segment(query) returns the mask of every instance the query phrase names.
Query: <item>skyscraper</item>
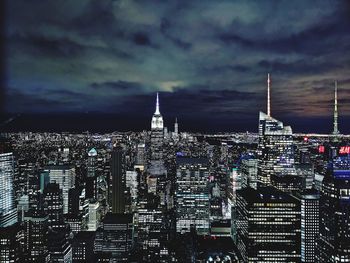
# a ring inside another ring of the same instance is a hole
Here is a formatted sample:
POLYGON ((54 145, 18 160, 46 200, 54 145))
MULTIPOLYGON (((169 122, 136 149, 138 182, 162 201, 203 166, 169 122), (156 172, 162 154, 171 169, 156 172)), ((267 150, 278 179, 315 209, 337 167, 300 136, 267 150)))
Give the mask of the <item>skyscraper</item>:
POLYGON ((176 176, 176 232, 181 233, 190 232, 192 226, 196 229, 198 233, 204 235, 209 233, 209 217, 210 213, 209 202, 209 191, 208 186, 209 170, 208 168, 209 164, 207 159, 203 158, 177 158, 177 164, 178 166, 176 176))
POLYGON ((0 154, 0 227, 5 227, 13 225, 17 222, 17 210, 15 206, 14 197, 14 183, 13 185, 14 177, 14 157, 12 152, 5 152, 0 154))
POLYGON ((252 188, 241 189, 237 191, 237 218, 236 222, 237 234, 237 247, 240 252, 244 262, 300 262, 300 201, 288 194, 277 190, 271 187, 260 187, 256 190, 252 188))
POLYGON ((350 262, 350 181, 350 161, 348 156, 344 157, 338 157, 333 164, 330 164, 324 177, 320 197, 320 238, 318 242, 317 255, 317 262, 350 262))
POLYGON ((44 172, 48 172, 49 173, 50 183, 57 183, 62 190, 63 202, 63 212, 64 214, 68 213, 68 212, 69 190, 75 186, 75 169, 73 166, 65 165, 57 165, 53 166, 48 166, 44 168, 44 172))
POLYGON ((115 258, 119 260, 116 262, 127 262, 128 255, 133 245, 133 218, 132 214, 123 214, 107 213, 105 217, 102 222, 101 228, 97 229, 94 247, 95 253, 103 253, 111 254, 111 258, 115 258))
POLYGON ((271 175, 283 176, 296 174, 294 166, 293 134, 290 126, 284 126, 282 122, 271 117, 270 108, 270 78, 268 74, 268 114, 261 112, 259 114, 259 139, 257 152, 258 156, 258 182, 266 185, 271 184, 271 175))
POLYGON ((317 262, 315 257, 316 253, 316 246, 319 236, 319 195, 317 191, 313 190, 306 190, 301 195, 301 262, 312 263, 317 262))
POLYGON ((159 161, 163 159, 163 155, 162 151, 163 151, 162 147, 164 138, 163 129, 163 118, 160 112, 159 107, 159 94, 157 93, 156 105, 156 109, 153 115, 151 123, 151 144, 150 142, 151 157, 150 159, 154 161, 159 161))
POLYGON ((118 146, 113 148, 111 159, 111 170, 110 191, 110 205, 112 205, 112 213, 125 213, 125 190, 126 188, 125 173, 123 155, 123 151, 122 147, 118 146))

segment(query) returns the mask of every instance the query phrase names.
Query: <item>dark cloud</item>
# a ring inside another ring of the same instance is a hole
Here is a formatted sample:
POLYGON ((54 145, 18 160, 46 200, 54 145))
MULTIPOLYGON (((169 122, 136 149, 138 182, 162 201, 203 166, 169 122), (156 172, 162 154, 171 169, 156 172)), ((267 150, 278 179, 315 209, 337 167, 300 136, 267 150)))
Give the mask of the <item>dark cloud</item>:
POLYGON ((207 121, 220 128, 231 119, 245 118, 256 122, 257 112, 265 109, 266 83, 266 72, 272 73, 272 97, 273 113, 280 117, 295 118, 303 117, 315 120, 330 115, 334 79, 338 80, 341 114, 350 115, 349 97, 350 83, 348 75, 350 64, 350 31, 349 4, 345 1, 316 0, 312 1, 166 1, 110 0, 102 1, 92 0, 70 1, 8 0, 6 20, 7 74, 7 94, 5 110, 9 112, 46 112, 48 107, 50 112, 91 112, 123 114, 128 116, 141 115, 148 120, 154 109, 154 93, 160 91, 164 113, 171 117, 180 115, 186 118, 185 124, 191 126, 195 119, 203 124, 207 121))
POLYGON ((91 88, 96 89, 109 89, 119 91, 137 91, 142 92, 142 88, 141 84, 136 82, 118 81, 114 82, 108 81, 107 82, 97 83, 92 83, 90 86, 91 88))

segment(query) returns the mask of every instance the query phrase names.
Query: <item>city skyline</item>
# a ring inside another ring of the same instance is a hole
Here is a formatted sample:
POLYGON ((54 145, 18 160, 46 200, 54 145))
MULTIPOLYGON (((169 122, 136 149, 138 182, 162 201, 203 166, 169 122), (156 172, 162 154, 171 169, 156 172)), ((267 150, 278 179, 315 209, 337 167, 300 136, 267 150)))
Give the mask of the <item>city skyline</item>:
MULTIPOLYGON (((99 119, 101 115, 115 115, 118 124, 105 130, 146 130, 149 116, 153 111, 154 93, 159 92, 166 126, 171 126, 177 116, 184 130, 209 132, 218 131, 255 131, 259 111, 265 109, 266 97, 266 73, 272 75, 271 110, 274 116, 293 126, 297 132, 319 132, 328 133, 332 132, 333 86, 334 80, 338 80, 339 92, 339 128, 344 134, 350 128, 349 89, 348 66, 350 61, 347 52, 350 37, 347 29, 350 22, 348 16, 349 4, 345 1, 320 1, 316 3, 274 1, 264 2, 235 2, 223 1, 215 4, 208 1, 195 1, 188 3, 181 1, 164 2, 152 1, 146 4, 141 1, 70 1, 60 4, 50 1, 43 2, 7 1, 5 21, 6 82, 2 91, 5 95, 2 112, 12 116, 16 114, 64 116, 89 114, 91 118, 99 119)), ((36 126, 30 116, 16 127, 36 126)), ((62 120, 54 129, 65 124, 62 120)), ((71 130, 68 124, 65 130, 71 130)))

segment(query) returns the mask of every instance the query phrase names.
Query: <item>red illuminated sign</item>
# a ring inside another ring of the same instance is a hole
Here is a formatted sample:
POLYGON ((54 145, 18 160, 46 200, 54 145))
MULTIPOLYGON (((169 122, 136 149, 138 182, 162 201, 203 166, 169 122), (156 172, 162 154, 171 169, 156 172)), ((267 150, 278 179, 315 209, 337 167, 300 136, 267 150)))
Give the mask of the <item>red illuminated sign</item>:
POLYGON ((304 142, 307 142, 308 141, 308 137, 304 137, 304 142))
POLYGON ((350 146, 342 146, 341 148, 340 146, 339 153, 340 154, 350 154, 350 146))
POLYGON ((318 148, 319 153, 324 153, 325 151, 325 147, 322 145, 321 144, 318 148))

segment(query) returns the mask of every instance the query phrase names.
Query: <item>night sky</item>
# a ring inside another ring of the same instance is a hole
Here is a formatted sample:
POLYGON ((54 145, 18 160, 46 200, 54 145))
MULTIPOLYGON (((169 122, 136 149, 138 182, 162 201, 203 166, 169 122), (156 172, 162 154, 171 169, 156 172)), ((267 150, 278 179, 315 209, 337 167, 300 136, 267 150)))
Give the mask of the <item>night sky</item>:
POLYGON ((333 93, 334 79, 338 80, 339 98, 340 132, 350 134, 350 1, 280 1, 199 1, 73 0, 8 0, 6 4, 5 35, 5 82, 2 86, 5 97, 3 111, 10 114, 22 113, 27 114, 28 121, 21 120, 22 129, 33 127, 71 129, 78 125, 81 129, 106 130, 149 129, 151 117, 154 111, 156 91, 160 92, 161 111, 169 129, 177 116, 182 130, 231 131, 257 131, 259 110, 266 111, 266 80, 268 71, 272 76, 272 115, 293 127, 294 131, 330 132, 332 128, 333 93))

